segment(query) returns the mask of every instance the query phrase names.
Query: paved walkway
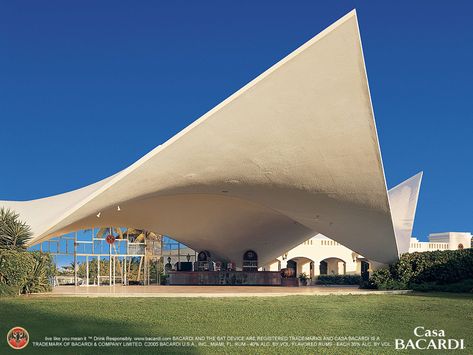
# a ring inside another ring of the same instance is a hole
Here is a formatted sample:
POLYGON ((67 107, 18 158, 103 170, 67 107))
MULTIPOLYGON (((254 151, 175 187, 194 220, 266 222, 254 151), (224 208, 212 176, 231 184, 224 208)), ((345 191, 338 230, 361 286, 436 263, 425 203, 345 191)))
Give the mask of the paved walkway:
POLYGON ((360 289, 356 286, 317 286, 295 287, 253 286, 123 286, 119 285, 117 286, 61 286, 55 287, 51 293, 34 294, 29 297, 138 297, 266 297, 300 295, 357 295, 390 294, 404 294, 410 291, 381 291, 360 289))

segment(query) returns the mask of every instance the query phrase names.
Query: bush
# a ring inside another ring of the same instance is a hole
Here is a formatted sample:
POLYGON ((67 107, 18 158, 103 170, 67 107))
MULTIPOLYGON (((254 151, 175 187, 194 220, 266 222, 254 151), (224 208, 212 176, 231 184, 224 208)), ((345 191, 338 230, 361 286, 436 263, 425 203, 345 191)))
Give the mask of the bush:
POLYGON ((33 269, 34 261, 30 253, 12 249, 6 249, 4 250, 0 250, 0 283, 8 286, 15 290, 15 294, 20 294, 24 286, 27 284, 28 280, 29 271, 33 269))
POLYGON ((462 281, 449 284, 439 284, 435 282, 427 282, 419 284, 414 284, 416 283, 411 284, 411 288, 416 291, 425 292, 431 291, 442 292, 470 293, 473 293, 473 279, 468 279, 462 281))
POLYGON ((317 277, 316 284, 321 285, 360 285, 362 279, 360 275, 321 275, 317 277))
POLYGON ((51 286, 48 280, 54 275, 55 267, 53 262, 49 254, 38 252, 29 252, 18 249, 0 249, 0 283, 1 287, 0 294, 4 295, 51 291, 51 286))
POLYGON ((300 273, 298 277, 299 280, 303 282, 308 281, 306 280, 310 279, 309 275, 308 275, 304 272, 302 273, 300 273))
POLYGON ((167 285, 169 283, 168 278, 169 280, 169 275, 167 274, 161 273, 160 276, 160 285, 167 285))
POLYGON ((29 271, 27 281, 23 288, 22 293, 34 293, 51 291, 52 287, 51 288, 50 280, 55 274, 55 265, 50 255, 46 253, 44 253, 37 251, 28 253, 33 257, 33 267, 29 271))
POLYGON ((13 287, 5 284, 0 283, 0 297, 5 296, 13 296, 17 294, 18 294, 17 290, 13 287))
POLYGON ((416 283, 431 282, 450 283, 473 277, 473 249, 465 249, 461 250, 453 250, 426 252, 420 253, 404 254, 397 263, 393 265, 392 270, 393 276, 397 279, 406 283, 416 283))
POLYGON ((408 288, 406 283, 393 277, 389 268, 383 268, 375 271, 370 279, 370 281, 374 287, 373 288, 384 290, 395 290, 404 289, 408 288))
POLYGON ((367 280, 363 280, 362 278, 362 282, 360 284, 360 288, 363 289, 378 289, 378 288, 374 282, 371 279, 367 280))
POLYGON ((26 249, 26 245, 27 241, 31 238, 32 234, 31 229, 27 224, 19 219, 19 214, 9 209, 2 208, 0 210, 0 247, 14 249, 19 248, 26 249))
POLYGON ((433 285, 445 285, 449 284, 460 283, 465 280, 473 279, 473 249, 464 249, 462 250, 452 250, 427 252, 406 254, 402 255, 399 261, 386 268, 376 270, 372 275, 370 281, 377 289, 405 289, 409 288, 426 289, 434 287, 433 285))

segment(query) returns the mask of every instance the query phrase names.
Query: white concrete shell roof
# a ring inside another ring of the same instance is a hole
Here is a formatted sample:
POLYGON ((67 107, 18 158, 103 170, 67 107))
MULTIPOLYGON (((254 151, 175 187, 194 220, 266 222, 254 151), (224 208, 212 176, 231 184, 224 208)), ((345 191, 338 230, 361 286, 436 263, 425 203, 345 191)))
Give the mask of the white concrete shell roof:
POLYGON ((176 135, 116 175, 84 188, 56 196, 25 202, 0 201, 0 205, 14 209, 34 230, 33 244, 58 235, 85 228, 104 226, 122 226, 148 229, 170 236, 196 250, 207 249, 216 256, 240 263, 244 251, 251 248, 257 252, 261 263, 269 261, 317 233, 322 233, 370 259, 385 263, 395 260, 399 253, 387 191, 365 68, 356 14, 352 11, 283 59, 176 135))
POLYGON ((421 172, 401 183, 388 191, 388 193, 397 244, 399 255, 409 252, 410 243, 414 222, 414 220, 423 173, 421 172))

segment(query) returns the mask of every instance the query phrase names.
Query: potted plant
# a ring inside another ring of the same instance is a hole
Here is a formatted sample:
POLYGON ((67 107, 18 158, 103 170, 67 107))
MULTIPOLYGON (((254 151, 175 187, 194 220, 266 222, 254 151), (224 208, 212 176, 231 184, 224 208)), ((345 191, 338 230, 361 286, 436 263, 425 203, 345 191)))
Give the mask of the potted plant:
POLYGON ((299 280, 301 285, 303 286, 307 286, 307 281, 309 280, 309 276, 304 272, 302 273, 300 273, 298 277, 299 280))

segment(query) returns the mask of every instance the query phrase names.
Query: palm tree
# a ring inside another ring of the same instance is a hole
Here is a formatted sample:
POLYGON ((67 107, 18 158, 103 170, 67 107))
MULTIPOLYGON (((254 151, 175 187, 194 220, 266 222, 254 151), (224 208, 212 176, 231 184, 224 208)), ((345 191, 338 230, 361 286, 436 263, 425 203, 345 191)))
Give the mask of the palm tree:
MULTIPOLYGON (((154 243, 151 242, 161 242, 163 236, 154 232, 148 230, 140 229, 128 228, 126 231, 126 235, 131 242, 138 243, 146 243, 145 250, 145 257, 149 257, 153 254, 152 249, 154 243)), ((142 266, 144 271, 143 261, 144 261, 143 257, 140 257, 139 262, 138 268, 137 281, 141 280, 141 274, 142 266)), ((130 263, 128 268, 130 268, 132 263, 130 263)))
POLYGON ((9 209, 2 208, 0 210, 0 247, 5 248, 17 248, 26 249, 26 244, 32 235, 31 228, 24 222, 19 219, 19 214, 9 209))
POLYGON ((105 238, 109 234, 116 235, 118 239, 122 239, 127 236, 131 242, 138 243, 142 243, 148 241, 160 241, 162 236, 161 235, 148 230, 140 229, 128 228, 124 231, 118 227, 109 227, 105 228, 100 228, 96 235, 97 238, 105 238))
MULTIPOLYGON (((145 257, 149 257, 153 255, 153 248, 156 242, 160 243, 163 236, 157 233, 148 230, 142 229, 127 228, 126 231, 119 227, 101 227, 96 234, 96 238, 106 238, 106 236, 110 234, 115 235, 117 239, 126 239, 130 242, 135 243, 145 243, 145 257)), ((140 280, 142 275, 141 270, 145 268, 143 264, 144 258, 139 256, 139 263, 137 267, 138 269, 136 277, 136 281, 140 280)), ((128 269, 127 274, 132 275, 132 268, 134 268, 137 260, 133 257, 128 264, 128 269)), ((118 260, 118 270, 123 278, 122 264, 118 260)), ((114 244, 113 248, 115 248, 114 244)))

